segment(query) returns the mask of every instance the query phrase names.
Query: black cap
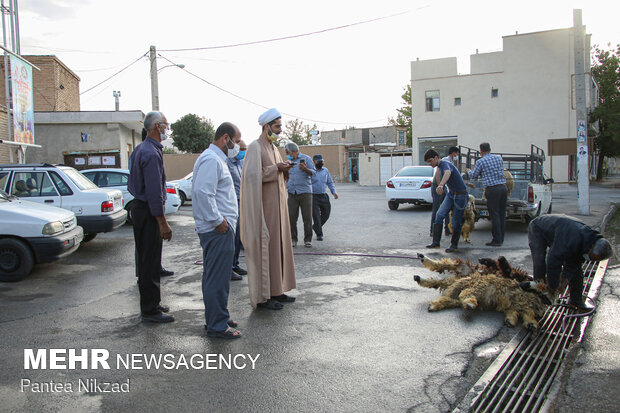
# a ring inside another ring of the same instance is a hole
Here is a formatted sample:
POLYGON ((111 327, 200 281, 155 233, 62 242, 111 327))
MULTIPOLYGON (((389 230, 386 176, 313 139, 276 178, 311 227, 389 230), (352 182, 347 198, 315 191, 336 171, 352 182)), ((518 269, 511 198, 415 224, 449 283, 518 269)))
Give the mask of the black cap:
POLYGON ((322 155, 318 154, 317 154, 313 156, 313 160, 316 161, 323 161, 323 159, 322 155))

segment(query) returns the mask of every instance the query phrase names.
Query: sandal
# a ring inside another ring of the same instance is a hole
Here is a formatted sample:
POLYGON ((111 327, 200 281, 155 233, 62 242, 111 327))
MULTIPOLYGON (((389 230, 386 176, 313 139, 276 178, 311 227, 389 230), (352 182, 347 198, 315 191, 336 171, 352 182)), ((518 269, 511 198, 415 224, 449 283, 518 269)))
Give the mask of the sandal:
POLYGON ((217 338, 234 339, 241 338, 242 336, 241 332, 233 328, 230 327, 223 331, 207 331, 207 337, 217 338))
POLYGON ((273 299, 268 299, 266 302, 262 303, 258 303, 257 306, 259 308, 263 308, 273 310, 281 310, 284 306, 280 303, 273 299))
MULTIPOLYGON (((237 322, 232 320, 228 320, 227 323, 228 326, 232 328, 236 328, 238 327, 238 323, 237 322)), ((205 323, 204 329, 205 327, 205 330, 208 330, 208 327, 205 323)))

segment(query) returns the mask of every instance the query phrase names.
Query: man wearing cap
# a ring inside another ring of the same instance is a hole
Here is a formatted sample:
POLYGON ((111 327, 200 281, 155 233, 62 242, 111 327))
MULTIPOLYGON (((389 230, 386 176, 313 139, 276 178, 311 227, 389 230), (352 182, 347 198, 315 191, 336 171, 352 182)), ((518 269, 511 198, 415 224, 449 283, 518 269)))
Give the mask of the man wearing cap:
POLYGON ((538 217, 531 221, 528 228, 528 240, 533 262, 533 269, 534 281, 544 281, 546 274, 547 291, 550 296, 554 297, 560 284, 560 277, 568 280, 570 293, 569 304, 582 310, 588 310, 592 309, 583 301, 583 276, 582 265, 586 259, 598 261, 610 258, 613 252, 610 243, 597 231, 591 228, 578 219, 562 214, 549 214, 538 217))
POLYGON ((296 280, 287 202, 287 194, 285 182, 293 165, 283 161, 278 150, 274 144, 278 139, 278 135, 282 130, 281 114, 276 109, 271 109, 259 116, 259 124, 262 128, 261 135, 248 146, 242 171, 240 204, 241 238, 245 250, 251 306, 275 310, 283 309, 283 303, 293 302, 296 298, 283 294, 296 287, 296 280))
POLYGON ((316 168, 316 175, 312 176, 312 183, 313 227, 318 241, 323 241, 323 235, 322 227, 330 217, 331 206, 328 195, 325 191, 327 186, 330 190, 335 200, 338 199, 334 184, 328 169, 324 167, 324 163, 322 155, 318 154, 313 156, 313 161, 316 168))

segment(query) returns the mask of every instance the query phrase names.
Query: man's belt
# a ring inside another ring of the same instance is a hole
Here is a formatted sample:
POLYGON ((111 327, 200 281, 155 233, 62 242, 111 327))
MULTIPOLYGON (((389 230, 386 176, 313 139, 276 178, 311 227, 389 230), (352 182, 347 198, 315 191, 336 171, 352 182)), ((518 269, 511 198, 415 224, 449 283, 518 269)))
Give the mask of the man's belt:
POLYGON ((463 190, 465 191, 454 191, 452 192, 456 195, 462 194, 466 194, 467 192, 467 190, 463 190))
POLYGON ((505 184, 496 184, 498 185, 493 185, 485 187, 488 189, 489 188, 493 188, 503 186, 505 186, 505 184))

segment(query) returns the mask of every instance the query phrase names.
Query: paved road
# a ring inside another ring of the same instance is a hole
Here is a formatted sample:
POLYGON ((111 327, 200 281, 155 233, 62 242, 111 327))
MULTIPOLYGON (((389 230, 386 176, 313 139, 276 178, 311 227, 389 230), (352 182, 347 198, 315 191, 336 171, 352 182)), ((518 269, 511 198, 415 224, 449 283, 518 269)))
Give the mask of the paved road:
MULTIPOLYGON (((429 241, 430 207, 400 207, 398 211, 388 211, 383 188, 361 188, 356 185, 338 185, 340 200, 332 200, 332 216, 324 229, 326 241, 313 243, 313 249, 296 248, 297 302, 278 312, 253 311, 249 304, 246 280, 231 284, 230 309, 245 336, 233 342, 210 340, 204 335, 200 279, 201 268, 193 264, 200 256, 200 247, 193 229, 190 205, 172 217, 173 241, 164 245, 164 265, 177 273, 162 282, 163 301, 171 307, 177 321, 169 325, 147 325, 140 322, 133 264, 132 228, 128 226, 83 245, 78 252, 56 263, 38 266, 29 278, 17 284, 0 284, 0 349, 3 355, 3 368, 0 372, 0 408, 4 411, 192 411, 405 411, 442 412, 454 407, 515 331, 504 327, 501 314, 488 313, 465 314, 461 309, 429 314, 425 307, 438 293, 415 285, 412 274, 431 275, 415 259, 301 254, 329 253, 415 256, 429 241), (174 360, 194 355, 213 354, 258 358, 253 370, 247 364, 245 369, 117 369, 115 364, 110 370, 24 370, 24 348, 108 349, 112 361, 119 354, 171 354, 174 360), (77 390, 79 378, 131 383, 129 394, 86 394, 77 390), (73 391, 39 393, 19 390, 21 378, 42 383, 52 381, 73 384, 73 391)), ((526 249, 526 227, 519 223, 508 223, 505 246, 496 250, 483 245, 490 237, 490 225, 482 220, 472 235, 472 245, 464 245, 459 256, 473 258, 504 255, 514 264, 531 267, 526 249)), ((571 209, 571 189, 558 190, 554 210, 571 209)), ((608 194, 600 198, 609 203, 608 194)))

